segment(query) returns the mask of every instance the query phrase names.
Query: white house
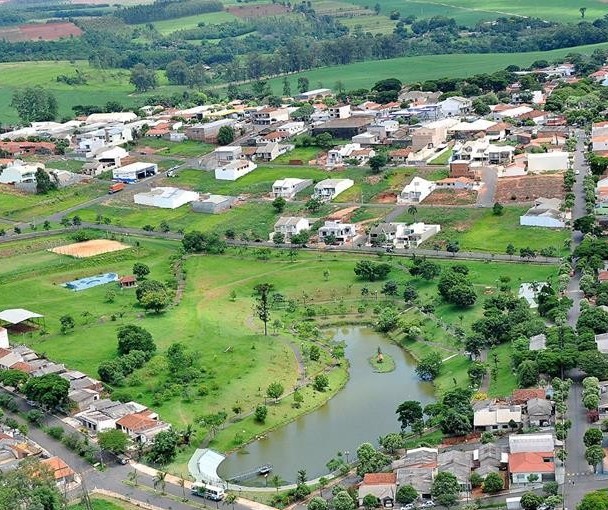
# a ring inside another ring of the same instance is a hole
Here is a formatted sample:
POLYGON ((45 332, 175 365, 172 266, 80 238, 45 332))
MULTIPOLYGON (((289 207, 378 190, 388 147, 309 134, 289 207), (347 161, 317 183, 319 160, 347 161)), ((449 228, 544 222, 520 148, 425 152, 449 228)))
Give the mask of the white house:
POLYGON ((495 431, 502 430, 507 430, 511 428, 514 423, 518 427, 522 422, 522 411, 521 406, 517 405, 509 406, 491 405, 485 408, 479 409, 474 412, 474 426, 475 430, 495 431))
POLYGON ((534 480, 542 483, 550 481, 555 481, 555 461, 554 450, 542 452, 543 451, 512 453, 509 456, 508 466, 512 485, 525 485, 534 480))
POLYGON ((18 160, 0 171, 0 184, 7 184, 34 183, 36 182, 35 173, 40 168, 44 169, 44 165, 40 164, 25 164, 18 160))
POLYGON ((434 182, 423 179, 421 177, 415 176, 409 184, 405 186, 403 190, 397 199, 397 203, 420 203, 436 188, 436 184, 434 182))
POLYGON ((347 224, 337 220, 335 221, 325 221, 325 223, 318 231, 319 241, 324 241, 325 238, 334 235, 336 242, 340 244, 351 241, 356 235, 356 226, 353 224, 347 224))
POLYGON ((384 239, 386 243, 392 245, 397 248, 415 248, 440 231, 440 225, 431 225, 419 222, 408 225, 405 223, 382 223, 370 229, 369 240, 370 244, 377 244, 379 239, 384 239))
POLYGON ((352 143, 341 146, 335 148, 328 151, 327 158, 327 166, 336 166, 344 164, 345 160, 350 158, 353 151, 360 150, 362 146, 358 143, 352 143))
POLYGON ((316 89, 304 92, 298 95, 297 98, 302 101, 307 101, 318 98, 323 98, 331 95, 331 89, 325 88, 316 89))
POLYGON ((351 107, 349 103, 345 105, 337 105, 331 106, 327 108, 327 112, 330 119, 340 119, 349 118, 351 115, 351 107))
POLYGON ((354 136, 350 139, 354 144, 363 145, 375 145, 380 144, 381 140, 378 134, 368 131, 354 136))
POLYGON ((288 200, 294 198, 297 193, 312 185, 312 180, 308 179, 290 178, 285 178, 276 181, 273 183, 272 194, 274 198, 282 197, 288 200))
POLYGON ((326 179, 319 182, 314 186, 313 198, 316 198, 329 201, 354 185, 354 181, 350 179, 326 179))
POLYGON ((569 216, 560 211, 561 199, 552 199, 540 198, 535 201, 534 206, 527 211, 524 215, 520 216, 520 225, 525 226, 535 226, 551 228, 562 228, 566 227, 566 222, 569 216))
POLYGON ((438 103, 444 116, 452 117, 459 116, 466 114, 470 112, 472 107, 472 101, 473 100, 458 96, 454 96, 438 103))
POLYGON ((306 127, 304 122, 297 121, 293 121, 282 125, 276 128, 276 131, 287 134, 287 136, 291 136, 296 135, 305 131, 306 131, 306 127))
POLYGON ((560 171, 567 170, 569 166, 569 156, 567 152, 563 151, 552 151, 554 152, 540 153, 536 154, 532 153, 528 155, 528 171, 534 173, 550 171, 560 171))
POLYGON ((157 174, 158 170, 157 164, 144 162, 136 162, 125 166, 113 169, 113 179, 120 182, 133 183, 141 179, 157 174))
POLYGON ((85 122, 87 124, 108 123, 125 123, 134 121, 137 119, 137 115, 132 112, 110 112, 108 113, 94 113, 88 116, 85 122))
POLYGON ((139 205, 143 205, 168 209, 175 209, 189 203, 199 199, 199 193, 172 187, 156 187, 147 192, 138 193, 134 195, 134 202, 139 205))
POLYGON ((541 434, 517 434, 509 436, 509 451, 512 453, 532 452, 541 451, 554 451, 555 441, 552 433, 543 433, 541 434))
POLYGON ((214 155, 219 163, 227 163, 235 160, 242 159, 243 155, 241 146, 224 146, 214 149, 214 155))
POLYGON ((282 108, 266 107, 251 114, 252 124, 259 126, 265 126, 273 124, 278 122, 285 121, 289 121, 289 113, 286 108, 282 108))
POLYGON ((234 181, 256 169, 257 165, 251 161, 245 160, 236 160, 215 169, 215 178, 219 180, 227 180, 234 181))
POLYGON ((297 234, 304 230, 310 229, 310 224, 308 219, 300 217, 280 217, 274 226, 274 230, 270 237, 273 238, 274 233, 282 233, 284 236, 287 243, 290 240, 292 236, 297 234))

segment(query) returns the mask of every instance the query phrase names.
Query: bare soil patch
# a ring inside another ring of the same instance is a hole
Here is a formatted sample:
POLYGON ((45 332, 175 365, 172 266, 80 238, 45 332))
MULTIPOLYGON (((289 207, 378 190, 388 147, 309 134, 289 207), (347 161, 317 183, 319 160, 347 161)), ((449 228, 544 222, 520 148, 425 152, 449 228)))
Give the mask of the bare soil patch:
POLYGON ((519 202, 531 202, 540 197, 547 198, 563 198, 565 194, 563 187, 563 176, 560 174, 553 174, 549 175, 531 175, 520 177, 507 177, 498 179, 497 187, 495 197, 495 201, 500 203, 519 202))
POLYGON ((271 16, 285 14, 290 12, 289 8, 279 4, 257 4, 259 5, 235 6, 227 7, 227 12, 242 18, 250 18, 271 16))
POLYGON ((328 215, 328 220, 341 221, 348 221, 352 215, 359 207, 355 206, 354 207, 350 207, 338 210, 328 215))
POLYGON ((443 190, 434 190, 424 201, 424 205, 467 205, 474 204, 477 199, 477 191, 465 190, 450 190, 447 189, 443 190))
POLYGON ((48 23, 35 23, 20 25, 16 27, 8 27, 0 29, 0 39, 5 39, 10 42, 29 41, 43 40, 50 41, 72 36, 76 37, 82 35, 82 30, 74 24, 70 22, 52 22, 48 23))
POLYGON ((130 248, 130 246, 119 242, 111 240, 98 239, 83 242, 60 246, 48 250, 54 253, 71 256, 77 258, 85 258, 95 256, 100 254, 124 250, 130 248))
POLYGON ((397 193, 395 192, 382 192, 375 196, 373 201, 377 203, 386 204, 396 203, 397 197, 397 193))

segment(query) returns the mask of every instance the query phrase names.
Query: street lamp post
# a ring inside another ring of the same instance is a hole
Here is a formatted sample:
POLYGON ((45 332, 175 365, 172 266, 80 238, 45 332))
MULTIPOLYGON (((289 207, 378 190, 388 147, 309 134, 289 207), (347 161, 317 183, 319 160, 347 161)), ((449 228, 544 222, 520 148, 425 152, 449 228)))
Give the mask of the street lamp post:
POLYGON ((348 466, 349 463, 349 457, 350 453, 347 449, 345 452, 344 450, 344 454, 346 458, 346 462, 348 466))

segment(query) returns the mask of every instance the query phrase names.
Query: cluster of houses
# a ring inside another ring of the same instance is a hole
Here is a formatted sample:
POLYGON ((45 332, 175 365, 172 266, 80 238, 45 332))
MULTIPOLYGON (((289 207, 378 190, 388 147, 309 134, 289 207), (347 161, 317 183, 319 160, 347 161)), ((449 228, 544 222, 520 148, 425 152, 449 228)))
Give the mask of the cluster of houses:
MULTIPOLYGON (((24 373, 31 377, 38 377, 50 374, 56 374, 70 383, 68 396, 73 414, 69 419, 75 426, 92 434, 111 429, 119 429, 126 433, 134 442, 149 443, 160 431, 169 429, 170 425, 160 420, 157 414, 141 404, 134 402, 123 403, 102 398, 104 393, 103 384, 81 372, 68 369, 62 364, 55 363, 39 355, 31 349, 22 345, 10 347, 7 329, 0 327, 0 370, 16 370, 24 373)), ((18 309, 0 311, 0 320, 5 321, 12 325, 23 324, 33 317, 42 317, 26 310, 18 309)))
POLYGON ((460 441, 433 447, 423 447, 403 451, 397 460, 392 461, 391 473, 367 473, 357 489, 360 505, 366 495, 371 494, 377 497, 384 507, 394 507, 397 489, 401 486, 411 485, 422 500, 430 500, 433 482, 439 472, 449 472, 455 475, 460 485, 462 499, 469 498, 477 489, 471 485, 471 476, 474 472, 482 478, 493 472, 502 477, 505 490, 518 490, 551 481, 562 483, 564 478, 563 465, 556 457, 556 451, 563 446, 548 428, 554 423, 554 412, 550 389, 533 389, 515 390, 510 398, 504 402, 488 401, 477 402, 474 407, 474 429, 477 433, 460 441), (485 444, 479 441, 480 432, 493 432, 493 441, 485 444), (532 433, 520 433, 526 428, 537 429, 532 433))

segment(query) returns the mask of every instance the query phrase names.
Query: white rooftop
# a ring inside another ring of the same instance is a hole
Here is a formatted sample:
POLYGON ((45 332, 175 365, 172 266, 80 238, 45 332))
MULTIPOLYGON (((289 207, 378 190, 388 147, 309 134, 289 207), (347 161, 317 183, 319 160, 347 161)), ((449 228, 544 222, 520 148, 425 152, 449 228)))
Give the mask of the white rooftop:
POLYGON ((0 321, 4 321, 13 324, 17 324, 29 319, 34 318, 41 318, 44 316, 25 309, 19 309, 7 309, 0 312, 0 321))

